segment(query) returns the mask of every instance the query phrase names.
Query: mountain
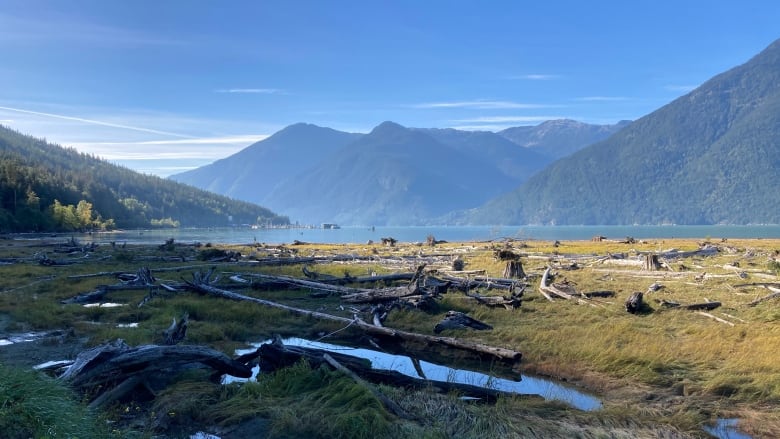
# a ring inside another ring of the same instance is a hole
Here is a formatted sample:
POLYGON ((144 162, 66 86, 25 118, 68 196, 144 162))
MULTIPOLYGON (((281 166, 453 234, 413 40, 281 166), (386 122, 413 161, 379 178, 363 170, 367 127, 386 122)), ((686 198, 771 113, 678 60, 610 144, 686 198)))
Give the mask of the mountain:
POLYGON ((554 159, 558 159, 569 155, 585 147, 605 139, 624 128, 631 121, 621 121, 616 124, 608 125, 599 125, 589 124, 567 119, 561 119, 547 121, 535 126, 525 126, 509 128, 496 133, 517 144, 554 159))
POLYGON ((221 196, 168 180, 138 173, 71 149, 60 147, 0 126, 0 232, 17 231, 54 231, 88 229, 95 227, 117 227, 126 228, 179 225, 184 226, 226 226, 230 224, 261 223, 287 224, 289 220, 259 206, 221 196))
POLYGON ((518 148, 518 144, 499 134, 485 131, 464 131, 453 129, 417 129, 429 135, 439 142, 454 149, 458 152, 467 156, 472 160, 496 167, 498 171, 513 180, 516 186, 551 162, 551 158, 530 148, 518 148))
POLYGON ((688 224, 717 224, 780 223, 780 86, 780 39, 746 63, 714 77, 693 91, 627 126, 609 138, 554 163, 508 195, 499 198, 471 213, 470 222, 489 224, 654 224, 665 223, 688 224))
POLYGON ((276 210, 285 207, 285 203, 275 207, 268 205, 269 196, 279 187, 320 162, 343 146, 360 137, 360 134, 346 133, 309 124, 299 123, 288 127, 263 140, 249 146, 234 155, 199 168, 171 176, 170 179, 235 198, 268 206, 276 210))
POLYGON ((269 199, 269 204, 275 206, 288 202, 285 213, 304 222, 331 222, 372 225, 408 225, 421 224, 450 210, 478 206, 512 186, 512 179, 485 162, 473 160, 471 156, 439 142, 424 131, 407 128, 391 122, 385 122, 332 155, 318 165, 278 188, 269 199))

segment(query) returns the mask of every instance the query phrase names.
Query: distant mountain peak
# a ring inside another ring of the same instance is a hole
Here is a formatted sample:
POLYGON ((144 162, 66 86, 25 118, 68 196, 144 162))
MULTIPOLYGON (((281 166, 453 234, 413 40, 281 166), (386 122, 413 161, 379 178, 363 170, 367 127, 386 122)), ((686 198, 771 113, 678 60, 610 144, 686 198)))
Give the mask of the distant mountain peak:
POLYGON ((373 129, 370 134, 374 135, 379 134, 385 134, 394 132, 405 131, 407 130, 407 128, 395 122, 391 121, 384 121, 373 129))

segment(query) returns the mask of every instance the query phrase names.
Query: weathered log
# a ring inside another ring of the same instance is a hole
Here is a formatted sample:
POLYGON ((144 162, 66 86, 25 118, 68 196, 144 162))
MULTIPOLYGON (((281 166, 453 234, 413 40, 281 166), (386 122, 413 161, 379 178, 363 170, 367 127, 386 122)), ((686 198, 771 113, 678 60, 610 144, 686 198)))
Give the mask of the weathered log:
POLYGON ((206 347, 182 345, 172 346, 147 345, 131 348, 120 339, 85 351, 78 355, 75 361, 59 378, 78 388, 97 387, 101 386, 105 389, 111 383, 122 382, 135 376, 142 377, 167 371, 179 372, 183 367, 193 364, 205 365, 223 374, 246 378, 252 375, 251 369, 245 365, 235 361, 222 353, 206 347))
POLYGON ((662 299, 658 301, 661 306, 668 308, 682 309, 689 310, 712 310, 717 308, 721 306, 721 302, 714 301, 710 302, 699 303, 691 304, 681 304, 677 302, 670 301, 662 299))
POLYGON ((703 316, 710 318, 719 322, 722 323, 732 326, 736 326, 735 325, 734 323, 705 312, 701 311, 697 311, 696 313, 703 316))
POLYGON ((500 396, 529 396, 466 384, 415 378, 396 371, 371 368, 369 361, 348 355, 316 349, 296 346, 286 346, 276 342, 261 345, 258 350, 261 369, 271 371, 296 364, 302 359, 306 359, 312 367, 318 367, 325 362, 323 356, 327 354, 337 359, 341 363, 346 365, 349 369, 362 378, 373 383, 419 389, 428 389, 444 393, 450 393, 455 392, 467 397, 473 397, 488 402, 495 402, 500 396))
POLYGON ((632 314, 636 314, 642 311, 644 307, 643 298, 643 292, 633 292, 625 302, 625 307, 626 311, 632 314))
POLYGON ((581 304, 587 304, 596 307, 597 305, 583 299, 581 294, 579 295, 575 295, 562 290, 560 287, 548 283, 551 270, 549 266, 545 271, 541 279, 539 289, 548 300, 553 301, 552 295, 554 295, 569 300, 573 300, 581 304))
POLYGON ((766 288, 774 292, 770 294, 757 299, 747 304, 749 306, 755 306, 760 303, 766 301, 777 298, 780 298, 780 289, 775 288, 770 286, 766 286, 766 288))
POLYGON ((503 361, 510 362, 513 366, 519 363, 522 357, 521 353, 513 350, 460 340, 448 337, 433 336, 375 326, 358 319, 352 319, 293 307, 262 299, 252 297, 214 287, 205 282, 188 282, 188 286, 195 291, 230 300, 246 301, 273 308, 285 310, 302 316, 341 323, 374 335, 400 339, 408 342, 421 343, 432 345, 440 345, 472 352, 497 358, 503 361))
POLYGON ((465 291, 469 291, 477 288, 492 289, 498 289, 502 290, 513 291, 518 287, 525 289, 525 284, 514 279, 494 278, 479 276, 472 278, 465 278, 453 276, 443 276, 440 278, 444 281, 449 282, 450 287, 465 291))
POLYGON ((471 328, 477 330, 493 330, 492 326, 468 316, 464 313, 455 311, 448 311, 442 321, 435 325, 434 329, 434 333, 439 334, 444 330, 453 329, 458 329, 471 328))

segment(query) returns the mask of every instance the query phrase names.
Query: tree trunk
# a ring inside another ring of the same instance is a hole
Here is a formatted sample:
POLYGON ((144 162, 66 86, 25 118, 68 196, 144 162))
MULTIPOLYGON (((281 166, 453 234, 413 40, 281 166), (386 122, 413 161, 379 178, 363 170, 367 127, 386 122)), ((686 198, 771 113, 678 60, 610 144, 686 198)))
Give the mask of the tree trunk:
POLYGON ((644 306, 643 299, 643 292, 633 292, 630 297, 626 300, 625 304, 625 308, 628 313, 635 314, 641 312, 644 306))
POLYGON ((513 278, 521 279, 526 277, 522 264, 519 260, 508 260, 506 263, 505 269, 502 277, 510 279, 515 279, 513 278))

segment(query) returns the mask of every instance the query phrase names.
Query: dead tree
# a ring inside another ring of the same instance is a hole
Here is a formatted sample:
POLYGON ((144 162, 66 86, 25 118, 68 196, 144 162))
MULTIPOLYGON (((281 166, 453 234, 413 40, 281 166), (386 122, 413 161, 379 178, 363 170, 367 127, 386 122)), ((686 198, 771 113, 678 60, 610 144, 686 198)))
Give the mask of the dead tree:
POLYGON ((435 325, 434 332, 438 334, 447 329, 458 329, 471 328, 477 330, 492 330, 493 327, 480 321, 468 316, 464 313, 455 311, 448 311, 442 321, 435 325))
POLYGON ((654 254, 646 254, 644 257, 644 269, 650 271, 655 271, 661 269, 661 264, 658 259, 658 255, 654 254))
POLYGON ((632 314, 636 314, 641 312, 645 306, 643 302, 643 292, 633 292, 625 302, 625 307, 626 311, 632 314))
POLYGON ((526 277, 521 261, 519 259, 515 260, 507 260, 505 268, 502 278, 515 279, 521 279, 526 277))

